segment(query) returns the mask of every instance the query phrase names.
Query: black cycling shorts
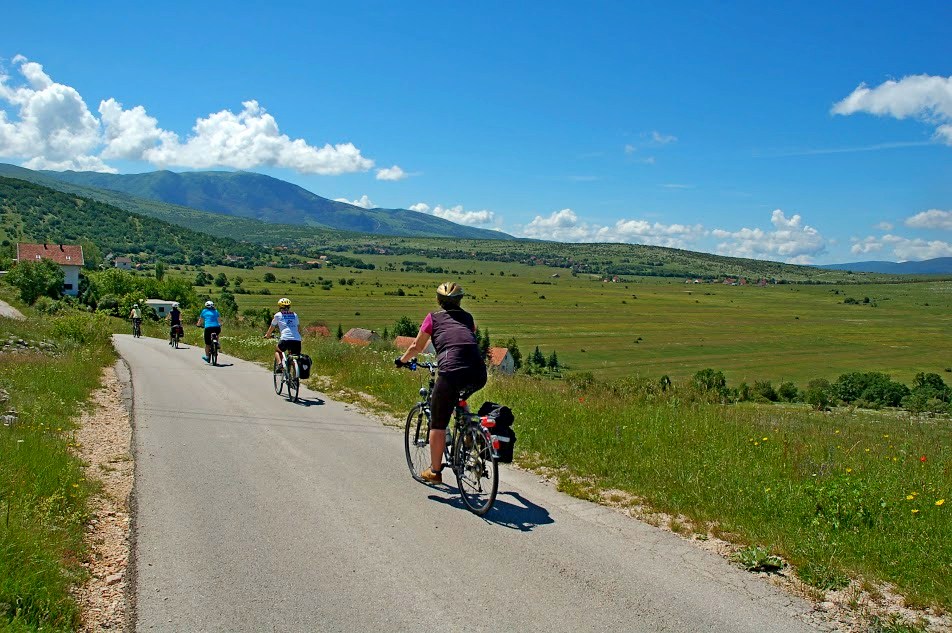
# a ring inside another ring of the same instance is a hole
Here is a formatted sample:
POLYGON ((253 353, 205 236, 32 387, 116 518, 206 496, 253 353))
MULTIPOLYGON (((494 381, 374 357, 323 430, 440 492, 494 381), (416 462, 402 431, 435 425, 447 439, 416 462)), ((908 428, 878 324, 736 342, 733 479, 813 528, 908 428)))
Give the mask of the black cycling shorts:
POLYGON ((462 393, 463 397, 467 398, 485 385, 487 380, 486 368, 481 365, 469 370, 438 374, 435 385, 430 397, 431 415, 431 429, 446 430, 455 407, 462 393))
POLYGON ((294 340, 279 340, 277 348, 286 354, 301 354, 302 342, 294 340))
POLYGON ((220 335, 221 330, 221 326, 216 326, 212 327, 206 327, 204 330, 204 341, 205 345, 211 345, 212 341, 211 337, 212 333, 220 335))

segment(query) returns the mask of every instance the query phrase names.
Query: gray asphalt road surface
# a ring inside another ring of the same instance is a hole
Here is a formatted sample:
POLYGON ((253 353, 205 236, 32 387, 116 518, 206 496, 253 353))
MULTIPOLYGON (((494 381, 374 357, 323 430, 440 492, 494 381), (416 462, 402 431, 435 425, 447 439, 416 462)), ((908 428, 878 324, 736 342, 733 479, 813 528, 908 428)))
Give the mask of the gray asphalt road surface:
POLYGON ((496 506, 483 520, 464 509, 452 487, 427 487, 409 478, 401 433, 304 387, 298 405, 274 394, 269 370, 222 354, 220 368, 203 363, 200 348, 171 349, 164 340, 119 335, 115 344, 130 366, 133 385, 136 471, 136 626, 139 631, 465 631, 808 632, 810 606, 675 536, 607 509, 560 494, 531 474, 504 469, 496 506))

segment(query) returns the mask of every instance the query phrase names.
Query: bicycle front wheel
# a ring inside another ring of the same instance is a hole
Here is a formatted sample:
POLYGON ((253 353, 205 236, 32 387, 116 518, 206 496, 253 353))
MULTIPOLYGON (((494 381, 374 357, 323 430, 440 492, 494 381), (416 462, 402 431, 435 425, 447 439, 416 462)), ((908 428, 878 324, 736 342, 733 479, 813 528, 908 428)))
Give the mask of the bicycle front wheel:
POLYGON ((300 381, 297 360, 292 358, 288 364, 288 377, 287 381, 288 385, 288 392, 287 396, 290 401, 297 402, 299 397, 300 381))
POLYGON ((426 483, 420 475, 425 468, 430 465, 430 447, 429 443, 430 417, 429 410, 418 404, 408 414, 405 430, 405 448, 407 464, 413 478, 418 481, 426 483))
POLYGON ((274 388, 276 394, 281 395, 283 389, 284 383, 284 378, 283 371, 279 363, 275 360, 272 373, 273 376, 274 388))
POLYGON ((462 501, 470 511, 479 516, 485 515, 493 505, 498 489, 498 464, 491 447, 491 437, 487 431, 478 426, 471 425, 461 433, 462 437, 456 439, 453 449, 454 457, 453 462, 462 501))

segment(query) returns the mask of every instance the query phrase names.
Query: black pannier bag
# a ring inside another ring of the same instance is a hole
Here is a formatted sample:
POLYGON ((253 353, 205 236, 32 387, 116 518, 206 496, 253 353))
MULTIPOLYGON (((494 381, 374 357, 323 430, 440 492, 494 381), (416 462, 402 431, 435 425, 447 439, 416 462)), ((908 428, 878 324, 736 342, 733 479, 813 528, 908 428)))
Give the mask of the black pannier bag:
POLYGON ((497 453, 499 463, 511 463, 513 459, 516 436, 513 429, 514 417, 510 407, 487 401, 479 408, 478 415, 488 423, 484 424, 498 443, 497 453))
POLYGON ((301 354, 298 359, 299 377, 302 379, 307 379, 310 377, 312 362, 310 356, 303 354, 301 354))

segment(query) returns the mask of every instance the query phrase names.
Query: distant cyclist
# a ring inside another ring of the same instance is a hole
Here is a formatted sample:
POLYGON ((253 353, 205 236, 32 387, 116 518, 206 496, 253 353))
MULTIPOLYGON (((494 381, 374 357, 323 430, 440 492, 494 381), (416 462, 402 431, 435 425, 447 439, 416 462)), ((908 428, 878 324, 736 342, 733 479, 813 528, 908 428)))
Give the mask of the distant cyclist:
POLYGON ((442 283, 437 290, 437 300, 442 310, 428 314, 423 321, 416 339, 402 356, 396 359, 395 363, 399 368, 425 349, 431 338, 437 353, 439 371, 431 397, 431 427, 429 438, 431 457, 431 467, 426 469, 419 475, 430 483, 441 483, 442 459, 446 442, 445 432, 461 392, 470 395, 484 386, 487 380, 486 367, 475 336, 476 325, 472 315, 461 308, 460 303, 464 293, 463 288, 455 283, 442 283))
POLYGON ((135 303, 132 308, 130 312, 129 317, 133 322, 134 332, 141 332, 142 315, 142 311, 138 303, 135 303))
POLYGON ((205 355, 201 358, 207 363, 209 362, 212 342, 212 334, 216 334, 220 335, 221 329, 221 318, 220 314, 212 301, 205 301, 204 308, 197 319, 196 326, 204 326, 205 355))
POLYGON ((181 322, 181 313, 177 304, 173 306, 169 313, 168 317, 170 325, 170 340, 169 344, 172 345, 172 344, 177 332, 181 337, 184 333, 181 322))
POLYGON ((282 365, 282 354, 301 354, 302 340, 299 330, 299 319, 295 312, 291 311, 291 301, 287 298, 281 298, 278 302, 279 310, 274 316, 264 338, 270 338, 277 327, 279 331, 279 341, 275 353, 275 371, 279 372, 282 365))

